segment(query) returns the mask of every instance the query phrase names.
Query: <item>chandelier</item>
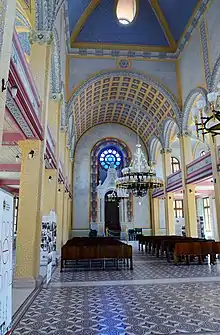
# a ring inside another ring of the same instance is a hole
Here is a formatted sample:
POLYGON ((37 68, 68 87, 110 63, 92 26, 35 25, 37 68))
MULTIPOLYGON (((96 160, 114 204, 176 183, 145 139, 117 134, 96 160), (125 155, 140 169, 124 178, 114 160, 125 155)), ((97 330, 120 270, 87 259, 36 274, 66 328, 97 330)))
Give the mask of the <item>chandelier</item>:
POLYGON ((148 190, 162 187, 163 183, 162 179, 157 177, 155 170, 152 165, 149 166, 139 143, 136 146, 136 151, 134 154, 134 159, 131 163, 129 167, 122 169, 122 177, 116 178, 116 187, 119 189, 125 189, 131 192, 136 197, 142 197, 147 194, 148 190))
POLYGON ((118 0, 116 11, 116 13, 119 23, 123 24, 124 25, 129 25, 134 20, 136 13, 137 8, 136 4, 136 0, 118 0))
POLYGON ((205 99, 200 99, 196 104, 196 108, 195 106, 192 110, 192 114, 194 118, 196 127, 197 136, 199 136, 199 132, 203 133, 202 134, 203 140, 204 142, 204 135, 208 133, 212 134, 213 136, 220 135, 220 84, 217 85, 218 90, 207 94, 207 97, 208 103, 206 103, 205 99))

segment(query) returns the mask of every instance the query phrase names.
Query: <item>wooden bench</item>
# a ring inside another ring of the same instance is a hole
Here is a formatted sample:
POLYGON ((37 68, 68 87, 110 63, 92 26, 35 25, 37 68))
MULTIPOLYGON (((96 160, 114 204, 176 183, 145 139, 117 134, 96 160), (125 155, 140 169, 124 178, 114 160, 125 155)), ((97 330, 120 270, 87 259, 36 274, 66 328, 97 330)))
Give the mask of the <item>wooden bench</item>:
POLYGON ((118 268, 118 261, 121 260, 127 261, 127 267, 129 267, 129 261, 130 263, 130 269, 133 270, 132 246, 126 244, 120 241, 108 237, 104 237, 90 238, 85 237, 81 238, 74 238, 70 240, 62 247, 61 252, 61 273, 66 265, 67 261, 79 261, 86 260, 90 261, 95 260, 108 260, 110 259, 115 261, 118 268))

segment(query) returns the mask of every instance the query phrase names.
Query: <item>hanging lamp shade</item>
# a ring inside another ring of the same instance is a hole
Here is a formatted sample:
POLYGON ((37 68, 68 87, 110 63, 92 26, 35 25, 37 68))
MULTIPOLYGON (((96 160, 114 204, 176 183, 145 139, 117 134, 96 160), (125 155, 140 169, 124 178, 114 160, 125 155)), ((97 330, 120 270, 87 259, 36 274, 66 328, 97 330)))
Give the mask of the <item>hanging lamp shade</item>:
POLYGON ((116 13, 118 20, 121 24, 126 25, 131 24, 134 19, 136 14, 137 8, 136 4, 136 0, 118 0, 117 6, 116 9, 116 13))

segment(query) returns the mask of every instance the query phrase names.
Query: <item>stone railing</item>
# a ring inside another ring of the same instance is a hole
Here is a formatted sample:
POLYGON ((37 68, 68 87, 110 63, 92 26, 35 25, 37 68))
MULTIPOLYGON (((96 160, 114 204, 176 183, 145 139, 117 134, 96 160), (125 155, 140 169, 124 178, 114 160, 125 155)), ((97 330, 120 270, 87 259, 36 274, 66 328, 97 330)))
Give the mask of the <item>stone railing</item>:
POLYGON ((212 176, 212 166, 211 153, 209 152, 203 156, 193 161, 189 164, 187 166, 187 183, 192 183, 201 180, 210 176, 212 176))
POLYGON ((39 94, 32 75, 28 64, 24 54, 18 37, 16 32, 15 31, 13 37, 12 52, 11 61, 15 69, 17 74, 19 77, 19 81, 22 85, 29 99, 36 116, 40 119, 41 109, 41 102, 39 94))

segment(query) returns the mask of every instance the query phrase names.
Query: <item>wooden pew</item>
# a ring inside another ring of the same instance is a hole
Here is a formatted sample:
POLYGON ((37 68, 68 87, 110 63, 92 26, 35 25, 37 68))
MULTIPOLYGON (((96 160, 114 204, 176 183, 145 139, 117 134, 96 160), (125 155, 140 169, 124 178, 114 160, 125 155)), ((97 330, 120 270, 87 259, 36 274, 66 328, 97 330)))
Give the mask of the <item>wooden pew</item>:
POLYGON ((127 260, 127 268, 130 261, 130 269, 133 270, 132 246, 126 244, 120 241, 107 237, 95 238, 83 237, 81 238, 74 238, 70 240, 62 247, 61 252, 61 273, 67 262, 68 261, 77 261, 86 260, 90 261, 95 260, 102 260, 113 259, 118 264, 119 259, 127 260))

